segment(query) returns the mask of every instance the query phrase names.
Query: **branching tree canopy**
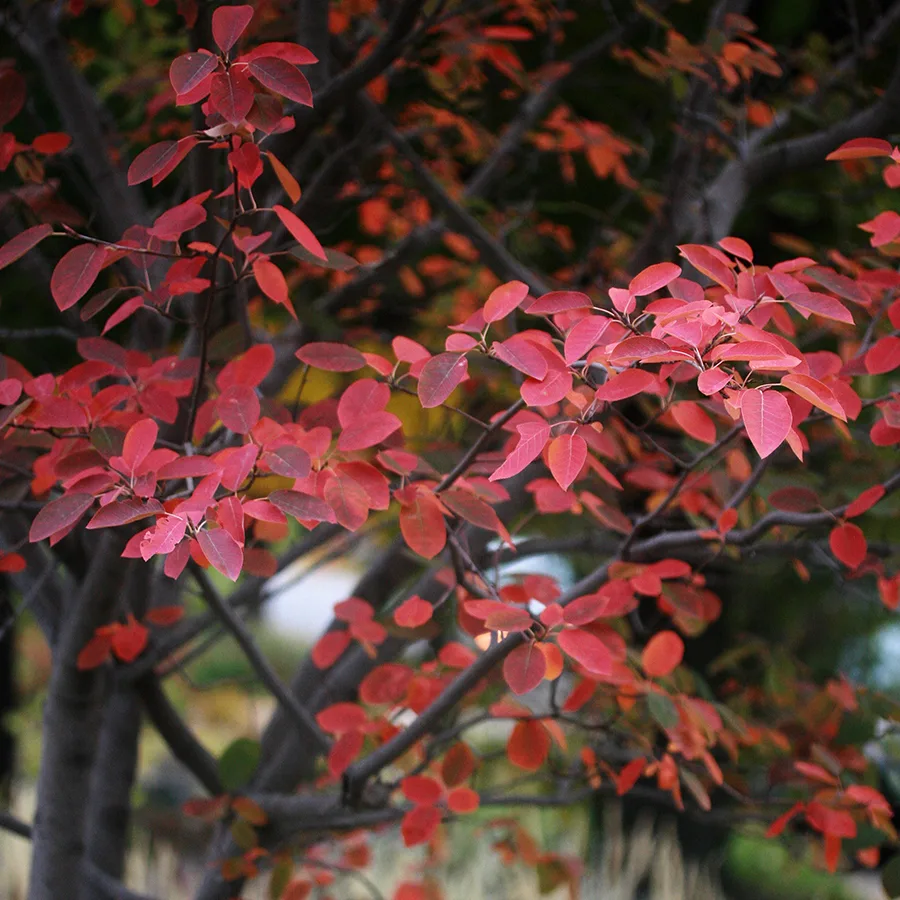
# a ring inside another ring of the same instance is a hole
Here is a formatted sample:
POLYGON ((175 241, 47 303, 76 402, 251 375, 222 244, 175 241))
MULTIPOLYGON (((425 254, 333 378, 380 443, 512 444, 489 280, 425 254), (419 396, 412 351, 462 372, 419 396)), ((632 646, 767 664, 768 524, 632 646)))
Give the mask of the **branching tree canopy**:
MULTIPOLYGON (((132 896, 122 884, 140 735, 153 728, 204 790, 183 812, 216 823, 199 900, 235 898, 248 879, 271 878, 273 898, 305 898, 327 867, 365 867, 358 835, 393 826, 427 858, 477 810, 499 810, 489 827, 499 851, 541 869, 543 885, 577 884, 577 862, 537 850, 509 810, 619 794, 654 799, 709 822, 756 820, 814 835, 825 866, 878 865, 897 834, 865 746, 897 707, 842 667, 848 642, 888 620, 900 601, 897 446, 900 442, 899 153, 890 138, 900 132, 900 3, 481 0, 261 0, 250 6, 195 0, 10 0, 0 12, 0 310, 0 566, 10 621, 27 608, 51 649, 34 824, 0 813, 0 824, 33 840, 30 900, 132 896), (276 572, 324 553, 336 558, 367 546, 371 565, 288 681, 267 659, 248 625, 276 572), (240 735, 217 760, 173 704, 165 681, 221 632, 234 638, 277 710, 260 735, 240 735), (576 574, 564 584, 540 568, 549 553, 576 574), (506 722, 496 754, 477 735, 506 722)), ((397 898, 439 898, 440 885, 412 872, 397 898)))

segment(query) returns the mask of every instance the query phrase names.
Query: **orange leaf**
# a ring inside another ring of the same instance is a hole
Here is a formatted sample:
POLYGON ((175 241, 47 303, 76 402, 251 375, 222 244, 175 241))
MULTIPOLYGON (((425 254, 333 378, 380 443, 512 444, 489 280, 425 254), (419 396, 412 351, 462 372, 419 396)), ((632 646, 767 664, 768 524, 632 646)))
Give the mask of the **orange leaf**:
POLYGON ((652 637, 643 650, 641 656, 642 667, 647 675, 651 677, 664 677, 670 674, 681 663, 684 652, 684 645, 682 640, 674 631, 662 631, 652 637))

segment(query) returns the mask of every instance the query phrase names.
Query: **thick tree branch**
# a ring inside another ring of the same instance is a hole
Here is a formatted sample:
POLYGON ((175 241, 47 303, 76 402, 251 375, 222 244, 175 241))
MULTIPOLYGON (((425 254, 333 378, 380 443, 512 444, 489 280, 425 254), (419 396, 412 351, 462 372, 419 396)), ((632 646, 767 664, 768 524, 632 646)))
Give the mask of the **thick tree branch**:
POLYGON ((171 704, 157 678, 151 674, 143 677, 136 682, 135 689, 151 721, 175 758, 179 760, 203 786, 211 796, 217 796, 225 792, 219 777, 217 761, 198 740, 171 704))

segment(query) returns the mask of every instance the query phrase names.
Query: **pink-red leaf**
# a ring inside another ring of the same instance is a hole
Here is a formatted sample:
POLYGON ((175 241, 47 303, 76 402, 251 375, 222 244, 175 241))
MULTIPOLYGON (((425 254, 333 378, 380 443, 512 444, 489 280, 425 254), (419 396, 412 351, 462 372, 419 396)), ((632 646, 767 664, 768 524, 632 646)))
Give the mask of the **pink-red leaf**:
POLYGON ((653 636, 644 648, 641 655, 641 664, 646 674, 650 677, 664 677, 670 674, 681 663, 684 652, 684 644, 679 635, 672 631, 668 630, 657 633, 653 636))
POLYGON ((867 542, 861 529, 853 523, 843 523, 832 530, 829 537, 829 545, 836 558, 852 569, 856 569, 865 560, 867 553, 867 542))
POLYGON ((300 361, 315 368, 331 371, 344 372, 355 371, 366 365, 365 357, 356 349, 344 344, 329 342, 312 342, 301 347, 295 354, 300 361))
POLYGON ((221 6, 214 10, 211 19, 211 27, 214 40, 221 50, 227 54, 240 37, 252 19, 254 10, 252 6, 243 5, 241 6, 221 6))
POLYGON ((546 672, 546 657, 535 644, 528 643, 514 649, 504 660, 503 669, 504 679, 511 690, 518 695, 526 694, 538 686, 541 682, 546 672))
POLYGON ((491 475, 489 480, 494 481, 510 477, 520 472, 540 455, 550 436, 550 426, 545 422, 527 422, 516 426, 519 433, 519 441, 510 455, 491 475))
POLYGON ((417 390, 419 399, 423 408, 434 408, 440 406, 466 377, 468 364, 464 354, 444 352, 433 357, 425 363, 420 373, 417 390))
POLYGON ((336 520, 333 510, 322 500, 302 492, 290 490, 277 490, 271 493, 268 498, 271 503, 283 512, 301 521, 325 521, 333 524, 336 520))
POLYGON ((828 386, 812 376, 800 374, 789 374, 782 378, 781 383, 786 387, 818 408, 843 421, 847 420, 846 416, 840 402, 828 386))
POLYGON ((291 211, 280 205, 274 205, 273 210, 285 227, 303 248, 308 252, 319 259, 327 262, 327 256, 319 241, 305 223, 291 211))
POLYGON ((216 402, 216 413, 226 428, 237 434, 248 434, 259 420, 261 412, 260 401, 254 389, 244 384, 235 384, 226 389, 219 397, 216 402))
POLYGON ((241 571, 243 563, 243 549, 223 527, 212 530, 203 530, 198 534, 197 539, 203 553, 214 568, 231 581, 236 581, 241 571))
POLYGON ((259 57, 250 61, 248 67, 251 75, 257 79, 261 84, 278 94, 303 105, 311 107, 313 103, 313 96, 308 80, 295 66, 284 60, 276 57, 259 57))
POLYGON ((70 249, 58 262, 51 276, 50 289, 54 300, 61 311, 68 309, 80 300, 92 286, 101 271, 106 254, 104 249, 93 244, 85 243, 70 249))
POLYGON ((766 458, 778 448, 787 437, 792 425, 792 416, 790 407, 783 395, 773 390, 763 391, 756 388, 741 393, 741 414, 749 439, 761 458, 766 458))
POLYGON ((192 96, 219 66, 217 57, 205 50, 200 50, 183 54, 175 59, 170 66, 169 75, 171 83, 181 104, 195 102, 203 97, 208 90, 198 96, 192 96))
POLYGON ((217 74, 212 77, 210 88, 210 104, 229 123, 236 126, 242 123, 252 107, 255 94, 249 78, 241 72, 234 69, 227 72, 217 74))
POLYGON ((879 339, 867 352, 865 356, 866 371, 872 375, 884 374, 900 367, 900 337, 888 335, 879 339))
POLYGON ((401 420, 395 415, 385 411, 373 413, 360 418, 343 430, 338 440, 338 450, 346 452, 356 451, 375 446, 383 441, 401 427, 401 420))
POLYGON ((831 161, 890 156, 892 152, 892 145, 884 140, 864 137, 851 139, 826 156, 826 160, 831 161))
POLYGON ((484 306, 484 319, 486 323, 492 323, 501 320, 511 313, 525 300, 529 292, 528 286, 520 281, 510 281, 493 290, 484 306))
POLYGON ((664 287, 680 276, 682 271, 681 267, 675 264, 665 262, 649 266, 631 280, 628 291, 635 296, 642 296, 650 294, 664 287))
POLYGON ((547 459, 548 466, 556 481, 563 490, 567 490, 579 475, 587 457, 587 445, 584 439, 578 435, 573 434, 559 435, 550 442, 547 459))
POLYGON ((526 309, 529 314, 536 314, 550 315, 575 309, 592 307, 591 300, 586 294, 576 291, 553 291, 543 295, 526 309))
POLYGON ((397 625, 404 628, 418 628, 431 620, 433 613, 433 606, 417 595, 413 595, 401 604, 393 613, 394 620, 397 625))
POLYGON ((48 503, 40 510, 32 523, 29 533, 29 542, 38 542, 70 527, 76 523, 92 505, 94 500, 93 495, 81 493, 74 493, 65 495, 48 503))
POLYGON ((593 634, 587 631, 579 629, 565 629, 558 636, 557 640, 560 647, 567 654, 581 664, 586 670, 599 675, 608 675, 612 672, 613 662, 611 653, 606 644, 593 634))
POLYGON ((629 369, 612 377, 597 390, 595 396, 597 400, 612 402, 627 399, 653 387, 657 385, 657 378, 650 372, 640 369, 629 369))
POLYGON ((51 234, 53 230, 52 226, 48 224, 40 224, 27 229, 20 233, 0 247, 0 270, 20 258, 36 246, 45 238, 51 234))
POLYGON ((797 292, 786 297, 786 302, 806 316, 813 314, 836 321, 853 325, 853 318, 851 312, 838 300, 828 295, 816 292, 797 292))

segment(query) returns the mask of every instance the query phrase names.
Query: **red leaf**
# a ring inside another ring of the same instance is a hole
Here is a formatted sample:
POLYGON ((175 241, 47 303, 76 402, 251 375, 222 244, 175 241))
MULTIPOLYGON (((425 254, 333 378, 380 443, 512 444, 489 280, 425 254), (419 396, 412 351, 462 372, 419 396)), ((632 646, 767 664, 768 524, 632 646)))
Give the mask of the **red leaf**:
POLYGON ((673 404, 670 408, 671 413, 675 421, 684 432, 695 439, 704 443, 711 444, 715 443, 716 437, 715 424, 705 411, 699 404, 692 401, 681 401, 673 404))
POLYGON ((156 554, 166 554, 171 553, 184 537, 187 525, 187 519, 173 514, 160 519, 154 528, 146 532, 140 544, 140 552, 142 559, 146 561, 156 554))
POLYGON ((321 499, 298 491, 290 490, 276 490, 269 495, 268 500, 281 511, 301 521, 324 521, 333 523, 337 520, 330 507, 321 499))
POLYGON ((367 364, 365 359, 359 351, 344 344, 328 342, 312 342, 301 347, 295 354, 300 361, 315 368, 331 371, 346 372, 358 370, 367 364))
POLYGON ((340 702, 331 705, 323 709, 316 714, 316 721, 320 728, 327 733, 339 735, 348 731, 360 729, 366 724, 368 717, 365 710, 358 703, 340 702))
POLYGON ((622 796, 632 789, 640 778, 646 765, 646 761, 643 757, 632 760, 624 766, 616 778, 616 791, 618 796, 622 796))
POLYGON ((163 141, 152 145, 141 152, 133 161, 128 169, 127 178, 129 185, 136 185, 151 178, 164 169, 178 153, 179 147, 179 141, 163 141))
POLYGON ((401 789, 406 799, 415 804, 431 806, 438 802, 443 797, 443 791, 440 784, 433 778, 421 775, 407 776, 401 780, 401 789))
POLYGON ((587 457, 587 445, 584 439, 577 435, 570 434, 559 436, 551 441, 548 450, 548 466, 556 481, 563 490, 567 490, 579 475, 587 457))
POLYGON ((557 641, 561 649, 591 672, 600 675, 608 675, 612 672, 613 662, 609 648, 600 639, 590 632, 579 629, 565 629, 557 636, 557 641))
POLYGON ((701 245, 693 244, 686 244, 678 247, 680 254, 688 260, 699 271, 730 291, 735 291, 735 279, 733 270, 730 263, 723 253, 701 245))
POLYGON ((324 499, 333 511, 336 519, 339 524, 351 531, 356 531, 366 522, 368 515, 368 497, 362 486, 351 478, 338 476, 330 479, 327 483, 324 490, 324 499))
POLYGON ((415 552, 427 559, 431 559, 443 550, 446 543, 446 527, 441 509, 434 495, 417 489, 413 494, 411 502, 402 504, 399 519, 401 532, 408 546, 415 552))
POLYGON ((226 53, 233 47, 253 18, 253 7, 248 5, 242 6, 221 6, 214 10, 211 20, 211 27, 214 40, 221 50, 226 53))
POLYGON ((23 231, 0 247, 0 269, 9 265, 24 255, 36 246, 45 238, 51 234, 54 229, 48 223, 34 226, 23 231))
POLYGON ((653 358, 660 356, 667 357, 671 352, 670 346, 660 339, 643 336, 636 336, 621 341, 610 354, 610 361, 617 365, 622 365, 636 361, 657 361, 653 358))
POLYGON ((29 533, 29 542, 35 542, 40 541, 73 526, 93 504, 94 499, 92 495, 81 493, 74 493, 65 495, 48 503, 37 514, 31 526, 29 533))
POLYGON ((774 390, 762 391, 755 388, 741 393, 741 414, 749 439, 761 458, 766 458, 778 448, 786 438, 792 427, 792 416, 790 408, 784 396, 774 390))
POLYGON ((529 292, 528 286, 520 281, 511 281, 493 290, 485 304, 483 312, 485 323, 492 323, 501 320, 511 313, 525 300, 529 292))
POLYGON ((900 337, 888 335, 879 339, 867 352, 865 358, 866 371, 872 375, 882 374, 892 371, 900 366, 900 337))
POLYGON ((343 430, 338 440, 337 448, 341 451, 348 452, 357 451, 371 447, 382 442, 402 426, 401 420, 394 414, 387 412, 376 412, 362 418, 343 430))
POLYGON ((122 662, 129 663, 134 661, 146 648, 149 632, 147 628, 135 620, 133 616, 129 616, 128 624, 119 627, 112 633, 112 649, 114 653, 122 662))
POLYGON ((538 721, 531 720, 517 722, 508 740, 506 749, 508 758, 512 764, 526 771, 537 771, 543 764, 549 752, 550 746, 550 737, 546 730, 538 721))
POLYGON ((295 65, 306 65, 313 64, 318 61, 316 56, 306 48, 298 44, 290 42, 266 42, 257 46, 243 54, 240 59, 243 63, 262 57, 275 57, 295 65))
POLYGON ((184 615, 184 607, 175 605, 164 606, 156 607, 148 611, 144 619, 152 624, 160 626, 166 626, 174 624, 181 620, 184 615))
POLYGON ((672 263, 665 262, 649 266, 631 280, 628 288, 629 292, 635 296, 644 296, 659 290, 681 275, 682 271, 681 267, 672 263))
POLYGON ((855 138, 846 142, 826 156, 826 160, 831 161, 864 158, 890 156, 892 152, 892 145, 884 140, 872 138, 855 138))
POLYGON ((288 308, 293 314, 293 307, 290 302, 287 282, 283 274, 277 265, 268 260, 257 259, 252 264, 253 273, 259 287, 265 295, 275 302, 288 308))
POLYGON ((400 627, 413 629, 417 628, 431 620, 433 613, 433 607, 419 596, 413 595, 406 600, 394 611, 393 616, 395 623, 400 627))
POLYGON ((828 295, 815 292, 798 292, 785 297, 786 302, 805 315, 814 314, 822 317, 852 325, 854 324, 851 312, 838 300, 828 295))
POLYGON ((251 74, 263 85, 278 94, 296 102, 309 107, 313 106, 313 96, 308 80, 295 66, 284 60, 274 57, 259 57, 250 61, 248 67, 251 74))
POLYGON ((586 294, 576 291, 553 291, 543 295, 527 307, 528 314, 549 315, 581 308, 588 308, 592 306, 591 300, 586 294))
POLYGON ((467 376, 467 360, 464 354, 446 352, 434 356, 425 363, 419 375, 417 392, 422 407, 428 409, 440 406, 467 376))
POLYGON ((316 237, 304 222, 291 211, 280 205, 274 205, 273 210, 285 227, 303 248, 312 255, 327 262, 327 255, 316 237))
POLYGON ((537 687, 543 679, 546 672, 546 657, 534 643, 528 643, 514 649, 504 660, 503 669, 504 679, 511 690, 518 695, 526 694, 537 687))
POLYGON ((354 382, 343 393, 339 402, 337 412, 338 420, 343 428, 350 428, 360 417, 382 411, 390 400, 390 388, 385 384, 369 378, 365 378, 354 382))
POLYGON ((511 477, 524 469, 540 455, 549 438, 550 428, 546 422, 527 422, 517 426, 520 440, 510 455, 489 477, 490 482, 511 477))
POLYGON ((217 74, 212 77, 210 88, 210 105, 229 123, 236 126, 242 123, 253 105, 254 97, 254 92, 252 84, 247 76, 239 71, 233 69, 227 72, 217 74))
POLYGON ((583 358, 588 351, 598 344, 601 338, 610 325, 611 320, 602 316, 587 316, 574 325, 566 337, 564 348, 564 354, 565 362, 570 365, 583 358))
POLYGON ((181 105, 194 102, 203 98, 209 90, 207 85, 203 91, 204 82, 208 81, 218 66, 218 58, 205 49, 194 52, 185 53, 175 59, 172 63, 169 70, 170 81, 177 95, 177 102, 181 105), (199 89, 203 92, 198 94, 199 89))
POLYGON ((328 755, 327 764, 329 773, 335 778, 340 777, 352 762, 359 756, 364 744, 364 735, 358 731, 351 731, 342 734, 332 746, 328 755))
POLYGON ((477 761, 474 754, 466 743, 457 743, 447 751, 441 764, 441 777, 447 787, 452 788, 461 784, 467 780, 475 770, 477 761))
POLYGON ((308 452, 302 448, 291 445, 284 445, 273 450, 265 452, 262 457, 262 461, 276 474, 292 478, 305 478, 309 475, 311 468, 311 460, 308 452))
POLYGON ((87 524, 86 530, 92 530, 110 527, 118 527, 162 513, 163 509, 159 501, 153 499, 143 502, 136 498, 126 498, 128 499, 117 500, 102 507, 87 524))
POLYGON ((121 458, 129 472, 134 472, 148 456, 153 449, 158 435, 158 425, 153 419, 145 418, 133 424, 128 431, 123 442, 121 458))
POLYGON ((639 369, 629 369, 619 374, 614 376, 597 389, 595 396, 597 400, 612 402, 623 400, 656 386, 657 382, 657 377, 645 370, 639 369))
POLYGON ((204 223, 207 218, 207 212, 203 204, 194 200, 189 200, 166 211, 157 218, 150 230, 150 234, 162 240, 171 241, 177 241, 184 233, 193 229, 204 223))
POLYGON ((320 669, 326 669, 333 665, 348 647, 351 640, 349 632, 345 630, 338 631, 334 630, 326 633, 319 639, 310 654, 313 664, 320 669))
POLYGON ((198 533, 197 539, 203 553, 213 567, 231 581, 236 581, 240 574, 243 563, 243 552, 241 547, 223 527, 212 530, 204 530, 198 533))
POLYGON ((846 416, 840 402, 828 386, 812 376, 800 374, 789 374, 782 378, 781 383, 795 393, 815 406, 842 421, 846 421, 846 416))
POLYGON ((244 384, 250 387, 257 387, 270 372, 275 360, 275 353, 271 344, 256 344, 236 359, 231 360, 219 374, 216 379, 216 385, 220 392, 235 384, 244 384))
POLYGON ((781 834, 788 823, 799 814, 804 811, 805 807, 803 803, 798 802, 791 808, 776 819, 770 826, 765 835, 768 838, 775 837, 781 834))
POLYGON ((95 634, 79 653, 76 662, 76 666, 79 671, 85 671, 97 667, 108 660, 112 644, 111 636, 105 632, 101 634, 95 634))
POLYGON ((459 814, 464 814, 473 812, 479 808, 480 804, 480 797, 478 793, 472 789, 467 787, 462 787, 454 790, 447 795, 447 806, 453 812, 459 814))
POLYGON ((831 532, 829 538, 829 544, 835 557, 851 569, 856 569, 865 560, 867 553, 867 543, 864 535, 859 527, 851 523, 845 523, 835 527, 831 532))
POLYGON ((360 683, 359 692, 360 699, 365 703, 374 705, 397 704, 405 699, 413 673, 409 667, 396 663, 386 663, 369 672, 360 683))
POLYGON ((425 843, 431 838, 441 821, 441 814, 436 808, 429 806, 417 806, 404 815, 401 825, 401 831, 405 845, 411 847, 425 843))
POLYGON ((674 631, 663 631, 654 635, 643 649, 641 656, 641 664, 646 674, 651 678, 668 676, 681 663, 684 652, 684 645, 682 639, 674 631))
POLYGON ((261 411, 260 401, 254 389, 242 384, 235 384, 226 389, 218 398, 215 406, 216 414, 226 428, 237 434, 248 434, 259 420, 261 411))
POLYGON ((547 359, 535 343, 524 337, 517 335, 503 342, 496 342, 491 346, 492 354, 498 359, 530 377, 540 380, 546 377, 548 369, 547 359))
POLYGON ((56 265, 51 277, 50 288, 54 300, 61 311, 68 309, 80 300, 92 286, 101 271, 106 254, 104 249, 93 244, 79 244, 67 252, 56 265))
POLYGON ((885 488, 881 485, 874 485, 864 491, 853 501, 848 505, 844 513, 845 517, 852 518, 861 515, 870 509, 880 501, 886 494, 885 488))
POLYGON ((554 354, 540 347, 540 351, 548 363, 548 372, 541 380, 527 378, 520 391, 523 400, 530 406, 546 406, 559 402, 572 390, 573 380, 572 374, 562 361, 554 354))

